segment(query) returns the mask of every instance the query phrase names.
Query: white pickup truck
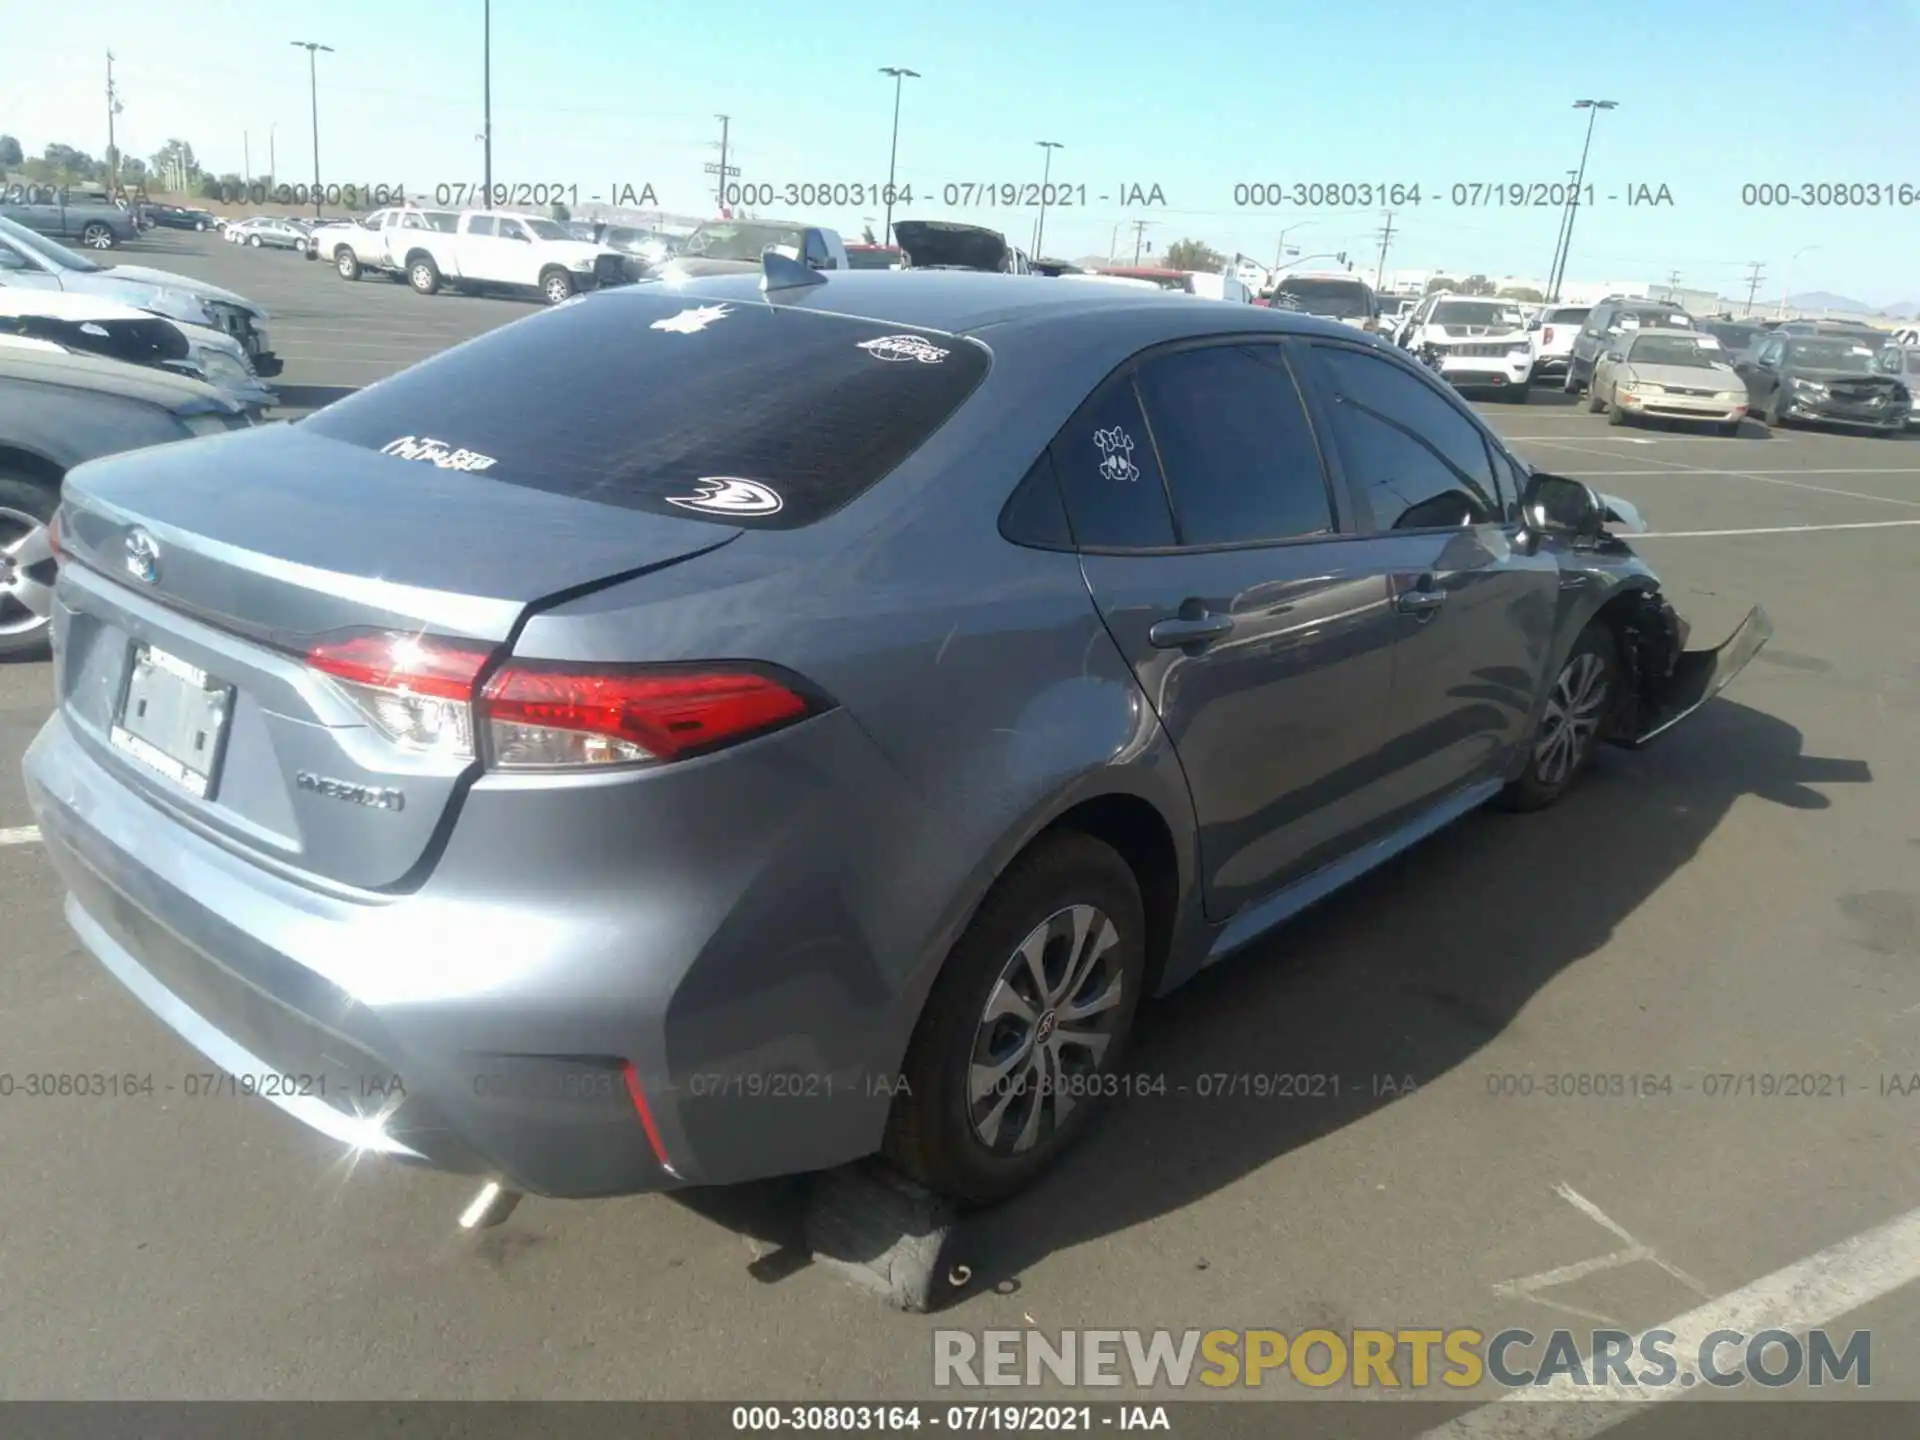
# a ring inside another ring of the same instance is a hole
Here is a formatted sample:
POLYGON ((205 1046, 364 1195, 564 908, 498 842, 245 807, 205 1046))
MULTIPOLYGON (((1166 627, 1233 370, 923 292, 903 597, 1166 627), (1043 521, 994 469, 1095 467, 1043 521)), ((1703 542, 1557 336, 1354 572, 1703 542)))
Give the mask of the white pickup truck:
POLYGON ((492 211, 462 211, 451 231, 398 231, 390 237, 388 256, 398 262, 414 290, 431 296, 444 286, 465 290, 502 289, 537 291, 548 304, 557 304, 582 291, 626 281, 623 253, 606 246, 573 239, 562 224, 542 217, 492 211))
POLYGON ((326 259, 343 279, 354 282, 368 272, 385 273, 396 280, 405 278, 404 267, 394 256, 396 249, 404 254, 407 236, 422 230, 452 231, 458 212, 397 206, 378 210, 361 219, 337 221, 317 228, 308 239, 307 259, 326 259))

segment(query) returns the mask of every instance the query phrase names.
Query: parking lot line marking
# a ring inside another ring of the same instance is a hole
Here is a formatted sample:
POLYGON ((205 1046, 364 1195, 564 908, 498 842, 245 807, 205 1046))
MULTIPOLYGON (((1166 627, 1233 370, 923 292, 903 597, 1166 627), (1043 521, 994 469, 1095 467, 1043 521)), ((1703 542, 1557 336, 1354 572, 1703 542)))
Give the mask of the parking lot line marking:
MULTIPOLYGON (((1674 1383, 1653 1390, 1616 1381, 1579 1387, 1565 1374, 1556 1374, 1543 1384, 1505 1392, 1497 1399, 1424 1433, 1418 1440, 1583 1440, 1639 1417, 1643 1405, 1682 1397, 1699 1383, 1699 1353, 1708 1336, 1721 1329, 1751 1334, 1773 1328, 1801 1332, 1826 1325, 1920 1279, 1920 1209, 1915 1209, 1868 1231, 1839 1242, 1653 1328, 1674 1335, 1668 1349, 1679 1368, 1674 1383), (1547 1412, 1509 1408, 1513 1402, 1569 1401, 1639 1402, 1602 1408, 1583 1404, 1556 1406, 1547 1412)), ((1634 1338, 1630 1354, 1639 1354, 1644 1333, 1634 1338)), ((1733 1365, 1722 1351, 1723 1372, 1733 1365)))
POLYGON ((1619 1250, 1492 1285, 1494 1293, 1504 1298, 1525 1300, 1617 1328, 1619 1323, 1608 1315, 1544 1296, 1540 1291, 1561 1287, 1592 1275, 1643 1262, 1653 1264, 1703 1298, 1711 1298, 1711 1289, 1658 1254, 1652 1247, 1641 1242, 1589 1200, 1564 1182, 1556 1184, 1555 1193, 1624 1243, 1619 1250))
POLYGON ((36 843, 40 838, 40 833, 36 825, 11 828, 0 828, 0 846, 36 843))
MULTIPOLYGON (((1839 475, 1906 474, 1920 476, 1920 467, 1863 467, 1832 469, 1758 470, 1713 469, 1690 466, 1685 473, 1707 475, 1733 475, 1757 478, 1776 475, 1839 475)), ((1645 475, 1650 473, 1643 469, 1618 469, 1614 470, 1563 470, 1555 472, 1566 477, 1611 477, 1645 475)))
POLYGON ((1872 530, 1920 526, 1920 519, 1820 524, 1679 532, 1652 532, 1633 535, 1632 540, 1680 538, 1710 538, 1740 536, 1812 533, 1833 531, 1872 530))
MULTIPOLYGON (((1811 492, 1920 509, 1920 501, 1856 492, 1829 487, 1805 484, 1780 478, 1769 472, 1758 472, 1751 470, 1713 470, 1645 456, 1648 465, 1663 467, 1667 471, 1688 474, 1724 474, 1731 477, 1751 479, 1756 482, 1811 492)), ((1544 443, 1551 448, 1559 448, 1606 458, 1613 458, 1569 442, 1549 441, 1544 443)), ((1659 472, 1641 472, 1651 474, 1659 472)))

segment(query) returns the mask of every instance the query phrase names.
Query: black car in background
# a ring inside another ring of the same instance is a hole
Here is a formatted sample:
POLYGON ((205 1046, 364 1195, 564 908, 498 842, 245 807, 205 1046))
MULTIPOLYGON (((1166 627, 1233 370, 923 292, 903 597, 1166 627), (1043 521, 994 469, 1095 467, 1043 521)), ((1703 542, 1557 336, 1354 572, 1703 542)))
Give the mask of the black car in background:
POLYGON ((1616 338, 1630 330, 1641 329, 1693 329, 1693 319, 1682 307, 1671 302, 1616 296, 1607 297, 1592 308, 1574 340, 1563 382, 1564 392, 1577 395, 1590 388, 1595 364, 1616 338))
POLYGON ((1714 319, 1696 321, 1696 327, 1702 334, 1712 336, 1730 356, 1740 356, 1750 350, 1770 332, 1754 321, 1745 323, 1714 319))
POLYGON ((1895 348, 1845 334, 1788 334, 1782 327, 1736 361, 1735 368, 1747 385, 1751 415, 1760 416, 1771 429, 1794 423, 1862 428, 1886 435, 1902 435, 1912 408, 1912 396, 1895 368, 1899 353, 1895 348))
POLYGON ((144 213, 154 226, 203 232, 216 228, 216 217, 207 211, 167 204, 150 203, 143 208, 144 213))

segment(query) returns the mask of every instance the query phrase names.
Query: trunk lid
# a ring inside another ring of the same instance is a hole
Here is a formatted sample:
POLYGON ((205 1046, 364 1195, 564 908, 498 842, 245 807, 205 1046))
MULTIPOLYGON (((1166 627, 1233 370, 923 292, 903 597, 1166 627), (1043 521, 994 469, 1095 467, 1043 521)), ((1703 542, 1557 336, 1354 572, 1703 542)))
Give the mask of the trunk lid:
POLYGON ((316 640, 370 630, 429 633, 501 645, 536 601, 579 593, 721 547, 740 529, 603 504, 487 478, 481 456, 419 436, 395 455, 314 434, 303 424, 269 427, 97 461, 72 471, 63 491, 62 543, 71 557, 61 594, 69 612, 56 681, 64 713, 129 784, 246 851, 299 872, 362 889, 403 885, 424 859, 475 763, 409 751, 381 734, 334 683, 301 658, 316 640))
POLYGON ((1009 250, 1004 236, 985 227, 950 221, 902 220, 894 223, 894 235, 911 268, 955 268, 997 273, 1007 270, 1009 250))

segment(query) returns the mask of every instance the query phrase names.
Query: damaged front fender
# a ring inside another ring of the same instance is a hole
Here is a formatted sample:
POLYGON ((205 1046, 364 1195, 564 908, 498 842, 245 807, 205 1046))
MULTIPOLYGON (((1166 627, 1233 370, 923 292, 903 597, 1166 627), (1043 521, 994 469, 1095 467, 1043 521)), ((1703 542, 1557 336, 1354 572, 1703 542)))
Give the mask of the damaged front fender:
POLYGON ((1638 701, 1626 723, 1615 729, 1614 742, 1628 749, 1641 748, 1694 713, 1722 691, 1772 637, 1773 625, 1762 607, 1754 607, 1731 636, 1713 650, 1683 650, 1685 627, 1666 602, 1650 596, 1649 608, 1658 606, 1659 634, 1645 636, 1632 657, 1640 666, 1634 680, 1638 701), (1662 642, 1670 644, 1668 664, 1655 660, 1662 642))

